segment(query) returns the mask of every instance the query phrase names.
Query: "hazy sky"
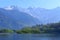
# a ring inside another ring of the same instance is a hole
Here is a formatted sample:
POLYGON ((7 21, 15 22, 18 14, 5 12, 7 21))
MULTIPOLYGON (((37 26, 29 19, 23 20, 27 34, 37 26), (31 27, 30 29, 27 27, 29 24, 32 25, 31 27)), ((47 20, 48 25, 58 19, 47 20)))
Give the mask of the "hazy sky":
POLYGON ((25 8, 30 7, 37 7, 50 9, 53 8, 60 7, 60 0, 0 0, 0 7, 4 7, 8 6, 13 5, 25 8))

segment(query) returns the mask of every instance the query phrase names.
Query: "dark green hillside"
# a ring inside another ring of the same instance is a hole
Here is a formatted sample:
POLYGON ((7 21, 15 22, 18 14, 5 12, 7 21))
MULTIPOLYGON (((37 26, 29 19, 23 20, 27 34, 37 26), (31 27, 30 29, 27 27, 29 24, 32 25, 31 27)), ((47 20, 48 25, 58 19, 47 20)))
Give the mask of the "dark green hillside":
POLYGON ((60 33, 60 23, 51 23, 53 24, 41 25, 36 25, 31 27, 27 27, 20 30, 17 30, 16 33, 22 34, 23 33, 27 33, 36 34, 47 33, 51 33, 56 34, 60 33))

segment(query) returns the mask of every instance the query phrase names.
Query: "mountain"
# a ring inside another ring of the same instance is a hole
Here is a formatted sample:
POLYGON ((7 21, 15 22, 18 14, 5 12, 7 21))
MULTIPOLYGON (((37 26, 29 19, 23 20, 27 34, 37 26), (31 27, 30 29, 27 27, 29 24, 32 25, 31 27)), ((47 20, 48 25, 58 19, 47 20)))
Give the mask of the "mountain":
MULTIPOLYGON (((60 20, 60 7, 59 7, 52 9, 39 8, 33 8, 29 7, 31 8, 26 9, 29 10, 29 14, 30 14, 35 17, 39 19, 42 23, 42 24, 51 23, 59 22, 60 20)), ((27 11, 26 10, 26 12, 27 12, 27 11)))
POLYGON ((59 22, 60 20, 60 7, 59 7, 52 9, 38 8, 31 8, 33 7, 25 8, 19 8, 16 6, 7 6, 9 7, 1 8, 0 9, 0 28, 4 28, 15 29, 20 29, 26 26, 30 26, 38 24, 43 24, 52 23, 59 22))
POLYGON ((40 24, 40 21, 36 18, 32 16, 25 12, 23 12, 19 10, 17 9, 19 8, 14 7, 10 6, 12 7, 0 8, 0 28, 2 29, 3 28, 16 29, 20 29, 24 27, 25 26, 30 26, 38 24, 40 24))

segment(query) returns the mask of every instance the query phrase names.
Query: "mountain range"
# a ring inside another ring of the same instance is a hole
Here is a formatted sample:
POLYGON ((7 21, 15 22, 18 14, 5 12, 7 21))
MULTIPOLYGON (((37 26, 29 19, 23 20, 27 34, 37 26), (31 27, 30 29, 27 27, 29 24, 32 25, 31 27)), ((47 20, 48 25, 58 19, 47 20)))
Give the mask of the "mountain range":
POLYGON ((0 28, 2 29, 3 28, 16 29, 20 29, 26 26, 30 26, 38 24, 40 24, 40 21, 36 18, 24 12, 18 10, 17 8, 13 7, 9 7, 7 8, 0 8, 0 28))
POLYGON ((28 14, 31 14, 33 16, 37 18, 41 21, 42 24, 47 24, 47 23, 55 23, 60 21, 60 7, 54 8, 54 9, 45 9, 45 8, 32 8, 31 7, 26 10, 29 10, 25 12, 28 12, 28 14), (29 11, 29 12, 28 11, 29 11))
POLYGON ((32 26, 38 24, 43 24, 52 23, 59 22, 60 20, 60 7, 59 7, 52 9, 38 8, 31 8, 33 7, 25 8, 19 8, 15 6, 7 6, 9 7, 1 8, 0 9, 0 28, 4 28, 15 29, 20 29, 26 26, 32 26))

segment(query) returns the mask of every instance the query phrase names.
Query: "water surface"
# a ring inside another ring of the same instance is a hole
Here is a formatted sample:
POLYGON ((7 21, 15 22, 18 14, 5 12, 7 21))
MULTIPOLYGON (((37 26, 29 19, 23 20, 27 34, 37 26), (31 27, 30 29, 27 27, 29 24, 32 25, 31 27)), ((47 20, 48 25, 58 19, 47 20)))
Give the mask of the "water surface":
POLYGON ((0 34, 0 40, 60 40, 60 35, 56 35, 58 34, 54 35, 56 34, 3 34, 5 35, 1 34, 3 35, 0 34))

